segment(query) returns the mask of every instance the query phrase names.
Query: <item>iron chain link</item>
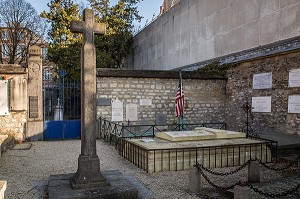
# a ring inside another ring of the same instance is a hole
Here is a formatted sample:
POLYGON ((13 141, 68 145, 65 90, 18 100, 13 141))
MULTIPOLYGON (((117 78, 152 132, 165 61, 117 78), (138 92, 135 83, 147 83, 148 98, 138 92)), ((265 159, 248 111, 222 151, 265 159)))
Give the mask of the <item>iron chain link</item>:
POLYGON ((247 186, 255 192, 256 192, 261 195, 268 197, 276 198, 286 196, 291 194, 295 192, 300 188, 300 183, 295 186, 291 188, 280 193, 271 193, 265 192, 255 187, 251 184, 247 183, 243 183, 240 181, 233 184, 229 186, 220 186, 211 181, 207 175, 205 175, 204 171, 205 171, 211 174, 221 176, 226 176, 231 175, 238 172, 244 168, 249 164, 249 162, 254 160, 259 161, 260 164, 271 170, 280 171, 287 169, 294 165, 300 158, 300 156, 297 156, 299 157, 287 165, 281 168, 273 168, 265 163, 258 159, 250 159, 241 166, 238 168, 232 171, 223 173, 219 172, 216 172, 204 167, 203 165, 197 162, 195 166, 203 177, 209 184, 215 188, 222 190, 227 190, 232 189, 236 186, 238 185, 243 186, 247 186))
POLYGON ((199 169, 198 170, 202 169, 203 170, 214 175, 224 176, 231 175, 240 171, 248 165, 248 163, 252 160, 249 160, 246 162, 238 168, 232 171, 228 172, 220 173, 222 172, 216 172, 209 169, 205 167, 201 164, 200 164, 197 162, 195 166, 199 169))
POLYGON ((260 190, 252 185, 251 184, 248 184, 244 185, 241 186, 248 186, 250 188, 254 191, 260 194, 261 195, 265 195, 263 196, 275 198, 286 196, 291 194, 295 192, 300 188, 300 184, 298 184, 294 187, 293 187, 290 189, 284 191, 280 193, 268 193, 261 190, 260 190))
POLYGON ((240 181, 232 185, 224 187, 222 186, 217 185, 211 181, 208 177, 208 176, 205 175, 203 171, 203 170, 200 169, 199 171, 200 173, 203 177, 209 184, 215 188, 222 190, 227 190, 232 189, 237 185, 241 185, 242 183, 240 181))
POLYGON ((268 169, 276 171, 281 171, 291 168, 294 164, 298 163, 297 162, 300 158, 300 156, 298 156, 298 157, 287 165, 283 167, 279 168, 275 168, 274 166, 274 168, 270 166, 265 163, 264 163, 260 160, 257 159, 261 165, 267 168, 268 169))

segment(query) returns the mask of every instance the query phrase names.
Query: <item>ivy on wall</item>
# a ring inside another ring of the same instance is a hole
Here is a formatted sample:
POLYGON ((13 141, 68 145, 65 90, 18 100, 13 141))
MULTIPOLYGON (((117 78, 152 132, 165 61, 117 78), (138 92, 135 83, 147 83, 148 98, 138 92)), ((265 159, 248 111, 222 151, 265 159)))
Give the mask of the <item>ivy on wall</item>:
POLYGON ((198 69, 198 73, 199 72, 207 74, 212 74, 220 76, 225 78, 226 77, 226 73, 227 69, 232 68, 230 67, 235 67, 239 65, 238 63, 231 63, 221 64, 219 61, 215 61, 208 64, 203 67, 198 69))

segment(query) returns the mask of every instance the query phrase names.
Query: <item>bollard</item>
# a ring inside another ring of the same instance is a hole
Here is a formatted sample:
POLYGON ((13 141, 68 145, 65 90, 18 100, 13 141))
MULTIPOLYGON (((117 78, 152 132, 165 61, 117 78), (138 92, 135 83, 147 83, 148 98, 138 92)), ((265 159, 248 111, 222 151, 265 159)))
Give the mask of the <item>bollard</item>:
POLYGON ((251 183, 256 183, 260 182, 260 168, 259 161, 253 160, 252 159, 249 163, 248 168, 248 182, 251 183))
POLYGON ((251 194, 250 194, 251 192, 249 191, 251 191, 249 187, 235 186, 234 189, 234 199, 250 199, 251 194))
POLYGON ((189 168, 189 191, 190 193, 194 193, 195 194, 200 193, 201 185, 201 176, 200 172, 199 172, 197 167, 195 167, 193 166, 189 168))

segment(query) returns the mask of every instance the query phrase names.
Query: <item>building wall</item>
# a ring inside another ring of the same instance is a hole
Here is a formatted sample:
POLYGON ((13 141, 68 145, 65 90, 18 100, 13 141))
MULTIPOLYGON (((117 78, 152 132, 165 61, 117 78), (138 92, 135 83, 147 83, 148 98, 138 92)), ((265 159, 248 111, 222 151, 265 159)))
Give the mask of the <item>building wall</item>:
MULTIPOLYGON (((166 124, 179 123, 175 116, 175 99, 178 83, 178 72, 176 72, 176 78, 156 77, 146 77, 142 75, 148 71, 138 72, 141 74, 134 77, 121 77, 125 73, 129 74, 131 72, 121 71, 123 74, 116 77, 109 77, 110 72, 106 72, 107 76, 103 75, 97 77, 97 100, 103 99, 110 100, 117 98, 123 102, 124 123, 128 124, 125 117, 126 113, 126 104, 137 104, 138 121, 130 123, 132 124, 155 124, 155 119, 158 113, 166 116, 166 124), (148 99, 152 100, 152 105, 148 106, 140 106, 140 99, 148 99)), ((225 88, 225 79, 186 79, 183 72, 183 84, 186 103, 185 106, 185 122, 191 123, 216 122, 224 122, 225 88)), ((97 107, 97 116, 111 120, 112 108, 110 104, 105 106, 99 105, 97 107)), ((166 74, 171 72, 165 72, 166 74)))
POLYGON ((300 51, 291 53, 267 58, 261 58, 257 60, 245 62, 234 68, 228 69, 228 79, 226 87, 226 121, 228 129, 241 130, 246 121, 246 115, 241 107, 247 100, 248 95, 248 101, 251 105, 251 97, 271 96, 271 113, 253 113, 253 120, 250 116, 250 124, 255 133, 279 133, 296 134, 300 135, 300 113, 288 113, 288 97, 291 95, 300 95, 300 87, 288 87, 289 77, 289 71, 293 69, 300 69, 300 51), (253 74, 268 73, 272 71, 272 88, 268 89, 253 89, 253 74))
POLYGON ((132 52, 128 59, 127 63, 129 68, 137 69, 156 70, 168 70, 185 66, 219 57, 273 43, 279 41, 299 36, 300 20, 300 1, 296 0, 184 0, 175 5, 136 35, 134 41, 132 52))
MULTIPOLYGON (((6 80, 9 80, 10 84, 10 95, 9 93, 10 109, 8 115, 0 115, 0 134, 9 134, 13 136, 17 140, 22 141, 25 137, 27 117, 27 70, 19 65, 9 65, 0 65, 0 76, 5 77, 6 80)), ((3 97, 5 96, 0 96, 3 97)))

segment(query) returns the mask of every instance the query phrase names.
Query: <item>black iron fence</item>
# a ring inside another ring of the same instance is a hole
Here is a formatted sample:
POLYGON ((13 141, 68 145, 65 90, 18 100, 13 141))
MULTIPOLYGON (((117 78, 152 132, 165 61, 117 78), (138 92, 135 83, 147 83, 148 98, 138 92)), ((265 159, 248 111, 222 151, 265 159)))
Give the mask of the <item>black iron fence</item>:
POLYGON ((185 148, 175 148, 153 149, 148 149, 138 145, 127 138, 118 138, 118 146, 119 154, 140 168, 150 173, 160 171, 185 170, 199 162, 209 168, 237 166, 243 165, 245 163, 250 159, 259 159, 266 163, 275 162, 278 158, 271 154, 270 147, 276 149, 277 143, 276 141, 266 140, 262 140, 258 143, 246 144, 233 144, 218 146, 189 147, 185 148))
POLYGON ((200 162, 208 168, 221 167, 238 166, 243 164, 249 160, 255 158, 260 159, 267 163, 277 161, 277 141, 270 140, 252 136, 248 136, 248 138, 258 140, 258 142, 249 144, 230 144, 219 146, 210 146, 196 147, 178 148, 148 149, 139 145, 134 142, 138 139, 143 139, 143 141, 147 142, 152 140, 157 132, 178 130, 182 131, 195 129, 197 127, 208 127, 218 129, 226 129, 226 123, 183 124, 161 125, 124 125, 109 121, 103 118, 98 119, 99 138, 116 146, 121 156, 127 159, 140 168, 148 172, 166 171, 175 170, 184 170, 197 163, 200 162))
POLYGON ((116 145, 118 144, 117 140, 119 139, 117 138, 137 138, 154 137, 157 132, 168 131, 183 131, 192 130, 196 128, 197 127, 205 127, 219 129, 226 129, 226 123, 209 123, 187 124, 180 124, 152 125, 125 125, 124 123, 120 124, 113 122, 112 122, 101 117, 98 120, 99 138, 104 140, 105 141, 116 145))

